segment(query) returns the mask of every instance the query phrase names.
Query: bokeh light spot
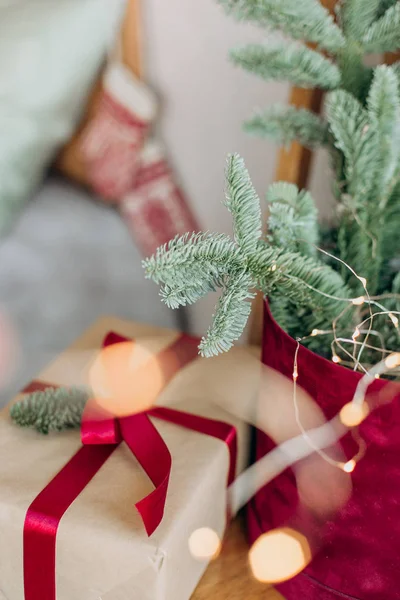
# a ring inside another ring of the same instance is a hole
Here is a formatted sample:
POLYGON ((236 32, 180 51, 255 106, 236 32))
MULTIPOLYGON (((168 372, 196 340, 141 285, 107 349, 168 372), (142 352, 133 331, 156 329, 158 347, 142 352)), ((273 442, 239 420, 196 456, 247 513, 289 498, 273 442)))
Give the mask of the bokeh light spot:
POLYGON ((385 364, 388 369, 392 369, 397 367, 400 366, 400 353, 393 353, 386 358, 385 363, 385 364))
POLYGON ((250 564, 254 577, 261 582, 268 583, 276 583, 285 581, 293 577, 299 573, 308 565, 311 560, 311 552, 309 544, 305 536, 298 532, 290 528, 280 528, 265 534, 258 538, 250 550, 249 557, 250 564))
POLYGON ((340 412, 340 419, 343 424, 347 427, 353 427, 357 426, 368 416, 369 410, 367 403, 363 402, 362 406, 354 402, 350 402, 343 406, 340 412))
POLYGON ((213 529, 206 527, 195 530, 189 538, 189 548, 193 557, 199 560, 207 560, 214 559, 219 555, 221 548, 221 542, 219 536, 213 529))
POLYGON ((106 347, 99 353, 92 366, 89 373, 90 383, 94 393, 96 401, 103 409, 116 416, 121 417, 144 411, 152 407, 166 383, 161 364, 156 355, 142 342, 123 342, 106 347))

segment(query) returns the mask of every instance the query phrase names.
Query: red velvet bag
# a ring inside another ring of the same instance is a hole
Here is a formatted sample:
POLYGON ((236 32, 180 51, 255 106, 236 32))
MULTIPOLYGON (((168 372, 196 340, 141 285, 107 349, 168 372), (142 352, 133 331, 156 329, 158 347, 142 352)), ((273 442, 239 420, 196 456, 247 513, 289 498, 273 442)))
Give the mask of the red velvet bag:
MULTIPOLYGON (((383 403, 368 416, 358 430, 366 445, 366 453, 352 474, 352 492, 349 500, 332 519, 325 522, 320 532, 321 544, 310 565, 295 578, 276 586, 287 600, 334 600, 338 598, 357 600, 400 600, 400 384, 390 384, 390 392, 395 396, 391 402, 383 403)), ((301 346, 298 355, 299 375, 298 384, 310 394, 328 419, 333 418, 345 403, 350 402, 361 375, 325 359, 301 346)), ((288 469, 257 493, 248 506, 248 525, 250 541, 254 542, 263 533, 286 524, 308 518, 299 507, 299 498, 293 471, 288 469)), ((265 303, 262 362, 292 380, 296 342, 277 325, 265 303)), ((261 458, 274 447, 273 441, 260 431, 256 432, 256 459, 261 458)), ((356 451, 352 436, 348 434, 339 441, 348 461, 356 451)), ((369 394, 381 398, 388 381, 377 380, 370 386, 369 394)))

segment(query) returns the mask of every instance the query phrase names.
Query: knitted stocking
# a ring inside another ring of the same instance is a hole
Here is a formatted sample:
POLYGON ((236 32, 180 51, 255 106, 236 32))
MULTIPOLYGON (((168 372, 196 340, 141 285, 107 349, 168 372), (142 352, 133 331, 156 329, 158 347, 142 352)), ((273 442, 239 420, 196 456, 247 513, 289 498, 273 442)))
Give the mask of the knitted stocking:
POLYGON ((165 157, 162 146, 155 141, 148 141, 149 128, 156 111, 156 104, 151 91, 120 63, 114 63, 107 68, 104 78, 104 88, 95 117, 88 124, 83 138, 82 149, 91 185, 100 196, 115 203, 124 217, 142 253, 146 255, 154 252, 159 245, 165 243, 176 235, 200 229, 175 179, 172 171, 165 157))

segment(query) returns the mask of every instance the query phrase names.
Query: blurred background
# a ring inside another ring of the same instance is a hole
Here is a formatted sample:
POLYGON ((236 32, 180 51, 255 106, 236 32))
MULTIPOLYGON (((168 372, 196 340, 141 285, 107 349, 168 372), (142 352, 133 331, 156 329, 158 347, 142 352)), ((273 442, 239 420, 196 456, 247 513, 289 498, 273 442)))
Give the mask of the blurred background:
MULTIPOLYGON (((144 278, 141 266, 142 253, 119 211, 100 200, 95 187, 82 185, 51 166, 60 150, 76 132, 85 114, 92 90, 104 70, 106 57, 115 54, 127 8, 125 0, 12 0, 0 0, 0 227, 0 309, 3 323, 0 344, 13 340, 19 356, 13 376, 3 380, 0 402, 4 403, 47 362, 67 345, 101 314, 111 314, 170 327, 180 325, 176 314, 161 304, 156 286, 144 278)), ((258 192, 263 196, 268 182, 273 180, 277 150, 274 145, 250 137, 242 131, 241 123, 254 109, 287 99, 288 86, 259 80, 234 67, 228 60, 229 49, 244 42, 261 40, 264 34, 257 28, 236 23, 227 18, 214 0, 199 2, 184 0, 146 0, 136 18, 140 39, 142 77, 155 93, 160 105, 154 127, 165 144, 174 173, 182 186, 190 209, 201 228, 224 232, 231 231, 230 216, 222 205, 225 158, 229 152, 239 152, 245 159, 258 192)), ((324 155, 317 155, 310 189, 321 203, 322 217, 329 217, 328 165, 324 155)), ((208 297, 187 312, 192 332, 202 334, 208 325, 215 297, 208 297)))

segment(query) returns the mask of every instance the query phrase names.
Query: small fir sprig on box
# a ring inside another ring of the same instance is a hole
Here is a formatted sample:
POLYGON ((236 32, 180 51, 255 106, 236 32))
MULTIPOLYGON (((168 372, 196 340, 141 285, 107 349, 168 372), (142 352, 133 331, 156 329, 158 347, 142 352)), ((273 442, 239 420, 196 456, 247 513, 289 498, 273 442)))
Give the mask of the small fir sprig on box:
POLYGON ((38 391, 28 394, 10 407, 10 416, 14 423, 22 427, 31 428, 43 434, 78 428, 80 425, 84 408, 90 396, 89 389, 82 387, 50 387, 43 391, 38 391))
MULTIPOLYGON (((324 146, 330 152, 334 175, 333 187, 337 201, 336 219, 329 228, 318 226, 315 206, 309 194, 285 183, 273 184, 266 195, 269 205, 268 235, 263 235, 259 202, 242 160, 234 155, 228 159, 226 183, 226 205, 233 217, 234 239, 218 234, 193 234, 174 239, 144 263, 147 276, 162 285, 161 298, 172 308, 194 302, 209 291, 222 289, 212 325, 200 345, 201 354, 210 356, 229 349, 242 332, 250 312, 250 301, 257 289, 269 297, 274 316, 293 337, 302 338, 313 330, 330 330, 334 319, 342 312, 344 303, 363 295, 366 280, 370 296, 381 295, 384 310, 399 311, 400 264, 400 65, 369 67, 364 63, 368 53, 396 51, 400 44, 400 3, 389 0, 345 0, 337 5, 336 21, 317 0, 219 0, 227 12, 244 21, 254 22, 264 28, 278 30, 292 39, 249 45, 232 52, 233 63, 267 80, 285 80, 297 86, 308 88, 318 87, 327 91, 325 117, 291 106, 272 106, 255 114, 244 126, 247 131, 287 144, 295 140, 310 148, 324 146), (318 252, 317 246, 328 249, 332 256, 318 252)), ((357 303, 353 312, 347 310, 337 325, 347 337, 364 313, 357 303)), ((398 334, 384 316, 379 323, 386 349, 397 349, 399 342, 398 334)), ((308 339, 309 346, 323 355, 330 355, 332 338, 327 335, 308 339)))

